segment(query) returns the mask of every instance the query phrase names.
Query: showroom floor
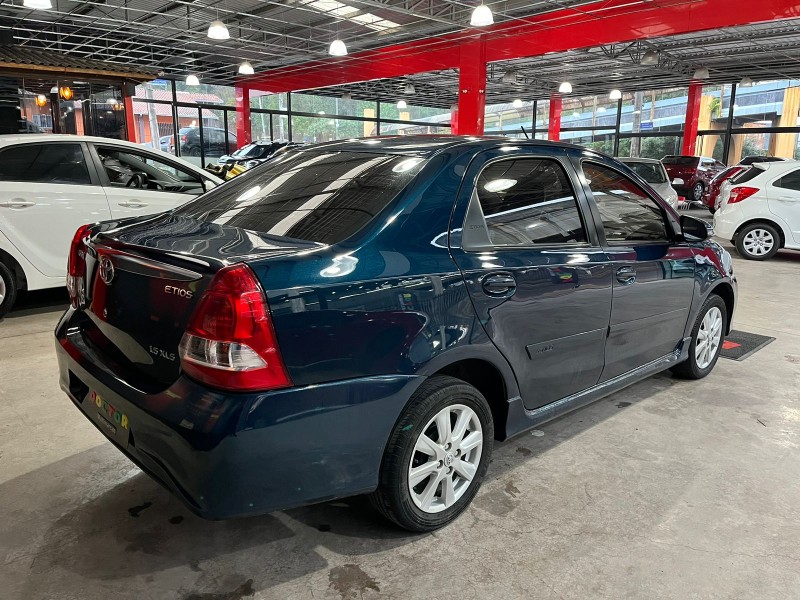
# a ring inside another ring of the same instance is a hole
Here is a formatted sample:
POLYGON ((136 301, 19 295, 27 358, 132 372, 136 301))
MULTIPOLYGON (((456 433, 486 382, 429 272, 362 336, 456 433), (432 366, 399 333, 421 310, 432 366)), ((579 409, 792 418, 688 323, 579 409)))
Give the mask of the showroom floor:
POLYGON ((420 598, 631 599, 654 598, 800 598, 800 333, 798 314, 800 253, 784 252, 766 264, 735 260, 740 292, 735 328, 776 337, 776 341, 742 362, 721 359, 712 375, 695 384, 660 375, 496 447, 488 478, 471 508, 453 525, 431 535, 409 535, 386 525, 361 498, 227 522, 206 522, 195 517, 105 441, 58 388, 52 331, 65 302, 62 293, 37 294, 0 325, 0 595, 4 599, 121 599, 239 600, 243 598, 420 598))

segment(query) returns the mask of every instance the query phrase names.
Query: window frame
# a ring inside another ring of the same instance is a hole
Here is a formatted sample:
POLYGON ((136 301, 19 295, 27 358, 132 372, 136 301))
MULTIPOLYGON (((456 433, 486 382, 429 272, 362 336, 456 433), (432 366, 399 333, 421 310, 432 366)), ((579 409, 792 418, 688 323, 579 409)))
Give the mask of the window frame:
POLYGON ((590 225, 595 225, 587 217, 578 192, 581 188, 571 172, 574 168, 564 156, 528 153, 521 153, 511 156, 501 156, 488 159, 469 183, 470 193, 462 225, 462 235, 461 248, 465 251, 470 252, 527 250, 559 250, 575 248, 580 249, 599 247, 593 241, 590 225), (487 235, 489 231, 478 194, 478 182, 485 170, 501 162, 514 161, 519 160, 549 160, 557 163, 563 170, 568 184, 572 187, 573 198, 581 223, 586 241, 582 242, 572 242, 537 244, 537 243, 508 245, 474 245, 464 240, 464 233, 468 219, 476 218, 473 204, 477 202, 477 208, 486 227, 487 235))
POLYGON ((16 183, 28 183, 38 185, 58 185, 102 187, 102 182, 96 169, 96 165, 94 159, 85 142, 79 139, 70 140, 62 139, 57 140, 48 141, 33 140, 29 142, 20 142, 7 145, 0 147, 0 157, 7 150, 35 145, 43 145, 52 146, 56 144, 66 144, 79 145, 84 158, 85 163, 89 177, 89 183, 62 182, 57 183, 36 181, 26 181, 18 179, 10 179, 5 181, 16 183))
MULTIPOLYGON (((202 187, 200 194, 193 194, 183 193, 190 199, 195 198, 201 194, 209 191, 208 182, 212 180, 199 173, 193 172, 185 166, 162 156, 151 153, 146 149, 132 148, 122 145, 113 144, 113 139, 111 143, 98 142, 94 141, 90 143, 90 152, 94 166, 98 174, 99 183, 103 188, 123 189, 110 181, 100 158, 99 151, 99 147, 107 147, 122 152, 126 152, 134 155, 139 154, 146 158, 153 154, 153 159, 158 160, 178 170, 187 171, 198 178, 202 187)), ((132 188, 141 191, 164 193, 165 190, 132 188)), ((165 192, 169 193, 179 194, 183 192, 165 192)), ((220 185, 215 182, 215 186, 220 185)))
POLYGON ((670 215, 664 204, 660 200, 649 193, 641 184, 613 166, 596 159, 588 158, 581 158, 580 163, 580 173, 587 197, 591 203, 598 233, 601 237, 601 245, 605 247, 612 247, 616 248, 637 245, 662 245, 666 242, 671 245, 679 241, 678 230, 676 230, 676 222, 670 215), (585 173, 584 163, 594 164, 612 171, 636 184, 645 194, 660 210, 668 236, 668 240, 633 240, 611 241, 607 239, 605 228, 598 206, 585 173))

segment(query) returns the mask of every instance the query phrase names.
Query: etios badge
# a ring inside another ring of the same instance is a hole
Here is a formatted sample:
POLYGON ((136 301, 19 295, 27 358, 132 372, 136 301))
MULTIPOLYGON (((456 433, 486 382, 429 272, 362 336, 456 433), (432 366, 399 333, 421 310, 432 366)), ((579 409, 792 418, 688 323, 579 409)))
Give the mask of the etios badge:
POLYGON ((115 276, 115 269, 111 261, 108 257, 104 256, 100 259, 99 270, 99 275, 103 282, 107 285, 111 284, 115 276))

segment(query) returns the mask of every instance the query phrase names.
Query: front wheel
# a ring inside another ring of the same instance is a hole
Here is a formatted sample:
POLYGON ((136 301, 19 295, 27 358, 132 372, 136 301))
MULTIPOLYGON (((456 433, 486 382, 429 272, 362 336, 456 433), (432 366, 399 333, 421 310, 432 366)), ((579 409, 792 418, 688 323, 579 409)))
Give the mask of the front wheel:
POLYGON ((701 182, 697 182, 692 189, 692 200, 696 202, 701 202, 703 197, 704 187, 701 182))
POLYGON ((780 239, 778 231, 771 225, 764 223, 754 223, 741 230, 736 238, 735 244, 737 251, 742 257, 746 259, 759 261, 769 259, 778 252, 780 245, 779 241, 780 239))
POLYGON ((688 359, 672 368, 673 373, 680 377, 688 379, 701 379, 712 371, 719 357, 726 328, 727 310, 724 302, 721 297, 713 294, 706 299, 701 308, 691 333, 691 340, 688 359))
POLYGON ((453 521, 465 510, 479 489, 490 460, 493 438, 493 423, 490 409, 484 397, 473 386, 452 377, 436 376, 423 383, 414 394, 391 434, 382 462, 378 488, 370 497, 372 503, 384 516, 406 529, 418 532, 433 531, 453 521))
POLYGON ((17 287, 15 278, 13 272, 4 264, 0 262, 0 319, 2 319, 12 306, 15 301, 17 293, 17 287))

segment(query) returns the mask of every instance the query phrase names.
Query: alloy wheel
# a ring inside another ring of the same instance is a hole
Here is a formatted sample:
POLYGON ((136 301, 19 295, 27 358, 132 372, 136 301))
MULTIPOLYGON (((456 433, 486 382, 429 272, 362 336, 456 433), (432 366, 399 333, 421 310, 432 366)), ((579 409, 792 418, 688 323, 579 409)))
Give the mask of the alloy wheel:
POLYGON ((2 304, 6 296, 7 291, 5 281, 0 276, 0 304, 2 304))
POLYGON ((702 199, 703 193, 703 188, 702 184, 698 183, 693 189, 693 200, 699 203, 702 199))
POLYGON ((762 256, 769 253, 773 249, 775 242, 773 235, 766 229, 756 228, 749 231, 742 240, 742 244, 746 252, 754 256, 762 256))
POLYGON ((723 318, 720 309, 714 306, 707 312, 702 321, 697 334, 697 338, 695 346, 695 360, 699 369, 706 369, 713 362, 721 342, 723 318))
POLYGON ((483 434, 480 420, 474 410, 462 404, 446 406, 429 421, 416 441, 408 473, 408 484, 410 495, 416 507, 427 513, 438 513, 453 506, 463 495, 471 485, 480 464, 483 445, 483 434))

